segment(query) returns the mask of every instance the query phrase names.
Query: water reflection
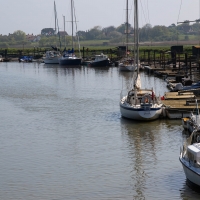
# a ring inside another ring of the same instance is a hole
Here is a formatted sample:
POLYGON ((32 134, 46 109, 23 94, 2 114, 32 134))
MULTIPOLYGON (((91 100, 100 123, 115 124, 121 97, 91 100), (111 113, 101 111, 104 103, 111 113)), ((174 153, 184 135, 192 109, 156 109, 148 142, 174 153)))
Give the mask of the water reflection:
POLYGON ((130 172, 131 178, 132 178, 134 183, 133 187, 133 191, 135 191, 133 195, 133 199, 145 199, 145 187, 147 183, 147 180, 149 176, 149 170, 144 166, 146 165, 150 167, 151 163, 155 163, 157 159, 156 154, 156 146, 155 142, 159 137, 158 133, 161 128, 160 124, 157 121, 155 122, 146 123, 142 122, 137 122, 129 120, 122 118, 121 120, 122 128, 121 130, 123 135, 127 138, 127 143, 129 150, 130 157, 132 161, 132 168, 130 172))
POLYGON ((182 188, 180 190, 180 195, 183 200, 187 199, 188 200, 199 200, 200 198, 200 187, 197 186, 192 183, 191 183, 187 178, 183 184, 182 188))
POLYGON ((122 136, 125 142, 126 148, 129 149, 128 153, 130 157, 132 164, 130 170, 131 184, 132 182, 133 199, 141 198, 142 199, 148 199, 149 196, 153 199, 159 199, 158 196, 169 196, 174 197, 174 199, 178 198, 174 188, 179 188, 182 181, 184 177, 181 166, 178 159, 180 143, 180 136, 182 136, 182 128, 181 124, 179 120, 172 120, 162 119, 150 122, 138 122, 121 118, 121 130, 122 136))
POLYGON ((89 69, 93 71, 94 69, 95 73, 96 74, 101 74, 108 73, 110 68, 110 67, 107 66, 95 67, 90 66, 89 68, 91 68, 89 69))

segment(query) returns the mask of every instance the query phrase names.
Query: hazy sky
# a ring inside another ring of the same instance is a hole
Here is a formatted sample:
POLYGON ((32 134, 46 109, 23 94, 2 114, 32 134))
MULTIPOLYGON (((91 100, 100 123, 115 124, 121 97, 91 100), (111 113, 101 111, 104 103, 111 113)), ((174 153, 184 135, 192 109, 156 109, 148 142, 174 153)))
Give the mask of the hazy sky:
MULTIPOLYGON (((7 35, 8 33, 12 33, 17 30, 21 30, 28 34, 40 34, 42 28, 54 28, 54 0, 2 0, 0 8, 0 34, 7 35)), ((163 25, 168 26, 179 21, 200 19, 200 0, 139 0, 139 11, 140 21, 139 26, 141 27, 147 23, 149 23, 153 26, 158 25, 163 25)), ((75 3, 76 15, 78 23, 78 30, 87 31, 95 26, 100 26, 104 28, 112 25, 116 27, 125 22, 126 10, 126 0, 74 0, 75 3)), ((56 4, 60 30, 64 29, 63 15, 65 16, 66 26, 66 31, 71 35, 70 12, 70 0, 55 0, 56 4)), ((129 0, 129 22, 133 24, 133 14, 132 9, 133 0, 129 0)))

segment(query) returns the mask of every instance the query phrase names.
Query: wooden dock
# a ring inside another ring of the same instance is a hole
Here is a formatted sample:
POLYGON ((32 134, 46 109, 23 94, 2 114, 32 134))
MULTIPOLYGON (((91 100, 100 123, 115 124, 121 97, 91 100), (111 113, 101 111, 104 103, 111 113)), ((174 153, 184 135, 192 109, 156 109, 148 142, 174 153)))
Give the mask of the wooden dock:
POLYGON ((161 100, 163 104, 163 116, 165 116, 171 119, 180 119, 184 117, 189 117, 191 112, 193 112, 196 110, 196 106, 195 99, 196 97, 193 92, 182 93, 176 92, 169 92, 164 95, 165 100, 161 100))
POLYGON ((182 93, 176 92, 166 92, 164 95, 165 100, 182 100, 191 99, 195 99, 195 96, 193 92, 182 93))

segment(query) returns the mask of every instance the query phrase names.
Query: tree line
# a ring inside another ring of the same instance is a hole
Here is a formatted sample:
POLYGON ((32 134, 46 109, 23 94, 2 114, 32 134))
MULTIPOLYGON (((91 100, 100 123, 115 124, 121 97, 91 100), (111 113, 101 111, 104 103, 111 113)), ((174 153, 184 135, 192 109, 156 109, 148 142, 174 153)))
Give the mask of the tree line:
MULTIPOLYGON (((189 21, 183 21, 185 22, 178 25, 172 24, 169 27, 157 25, 153 27, 152 26, 151 24, 147 24, 140 28, 139 31, 139 37, 141 42, 160 41, 168 41, 185 40, 189 40, 190 38, 194 39, 198 39, 200 34, 200 25, 198 21, 197 19, 197 22, 193 24, 190 25, 189 21)), ((123 24, 122 24, 118 27, 111 26, 104 28, 99 27, 101 26, 97 26, 87 31, 78 31, 78 33, 80 40, 109 40, 110 43, 124 42, 126 37, 126 34, 128 34, 129 41, 133 41, 134 29, 129 23, 128 26, 128 31, 126 31, 126 28, 127 24, 125 23, 123 24)))
MULTIPOLYGON (((153 26, 151 24, 147 24, 140 28, 139 31, 140 42, 174 41, 179 40, 199 40, 200 34, 200 25, 199 20, 195 20, 197 21, 191 25, 189 21, 183 21, 185 22, 177 25, 172 24, 168 27, 159 25, 153 26)), ((133 42, 134 38, 134 28, 129 24, 124 23, 117 27, 110 26, 103 28, 96 26, 86 31, 78 31, 74 37, 79 37, 79 41, 96 40, 105 40, 112 44, 120 43, 125 42, 127 35, 129 42, 133 42), (126 31, 126 27, 128 27, 128 31, 126 31)), ((33 42, 28 40, 26 36, 25 32, 21 31, 22 30, 18 30, 13 33, 8 35, 0 35, 0 48, 9 48, 9 47, 26 45, 43 47, 58 46, 62 45, 63 46, 71 44, 71 36, 59 36, 58 34, 54 35, 46 35, 41 31, 41 39, 37 42, 33 42)))

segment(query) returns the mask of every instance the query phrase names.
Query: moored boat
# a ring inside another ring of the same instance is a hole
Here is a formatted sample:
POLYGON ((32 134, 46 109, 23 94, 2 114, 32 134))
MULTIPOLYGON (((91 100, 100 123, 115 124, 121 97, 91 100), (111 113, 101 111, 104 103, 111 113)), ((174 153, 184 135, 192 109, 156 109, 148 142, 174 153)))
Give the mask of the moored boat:
POLYGON ((72 50, 64 51, 62 57, 59 58, 59 64, 62 65, 72 66, 73 65, 81 65, 81 61, 82 59, 75 56, 73 47, 72 50))
POLYGON ((124 60, 119 63, 119 71, 133 72, 134 71, 137 69, 137 66, 133 64, 135 62, 133 60, 129 59, 125 60, 124 60))
POLYGON ((181 149, 179 159, 182 165, 186 178, 191 182, 196 185, 200 187, 200 133, 198 130, 194 130, 190 136, 185 142, 185 143, 181 149))
POLYGON ((95 55, 95 59, 92 61, 90 63, 91 66, 109 66, 110 64, 110 60, 107 55, 106 55, 102 53, 99 55, 95 55))
POLYGON ((138 64, 139 64, 139 43, 138 22, 138 0, 134 0, 135 25, 135 29, 134 40, 136 41, 134 45, 135 45, 135 52, 136 57, 134 60, 134 66, 137 67, 136 73, 136 77, 134 77, 135 72, 134 74, 133 72, 133 77, 134 81, 133 88, 129 90, 127 95, 121 98, 120 105, 120 111, 122 116, 130 119, 146 121, 158 119, 161 116, 162 112, 162 107, 163 105, 159 97, 157 97, 153 89, 141 89, 141 83, 138 64))
POLYGON ((44 63, 47 64, 59 64, 59 59, 61 56, 60 51, 54 50, 50 51, 48 51, 45 53, 45 57, 43 59, 44 63))
POLYGON ((119 71, 126 72, 124 71, 128 72, 132 72, 136 70, 136 66, 134 62, 134 59, 129 57, 129 54, 130 52, 128 48, 129 30, 128 15, 128 0, 126 0, 126 28, 125 32, 126 36, 126 51, 125 58, 121 59, 119 65, 119 71))
MULTIPOLYGON (((82 61, 82 58, 81 57, 77 57, 74 52, 74 24, 73 26, 74 22, 74 0, 71 0, 71 17, 72 33, 72 37, 71 35, 72 42, 71 49, 68 50, 67 51, 65 46, 65 50, 63 52, 62 58, 61 56, 59 59, 59 64, 61 65, 70 66, 68 67, 75 66, 80 66, 82 61)), ((80 52, 80 44, 79 46, 79 54, 80 52)), ((76 23, 76 20, 75 21, 76 23)))

